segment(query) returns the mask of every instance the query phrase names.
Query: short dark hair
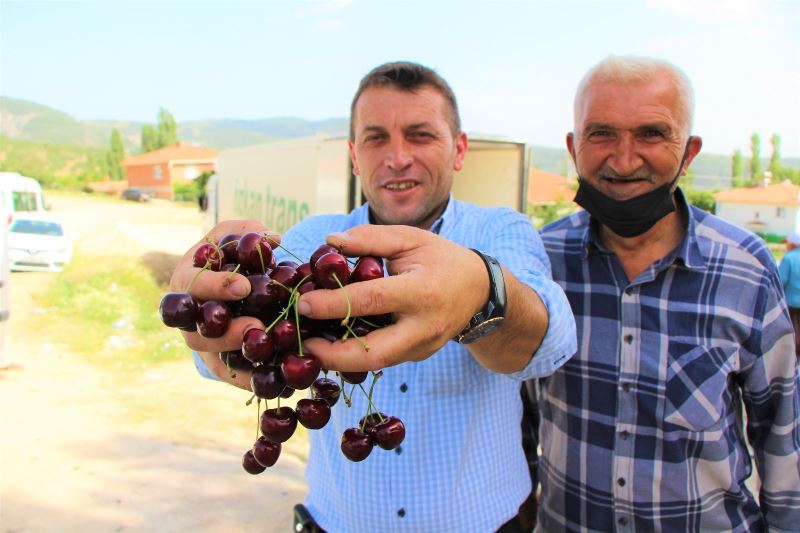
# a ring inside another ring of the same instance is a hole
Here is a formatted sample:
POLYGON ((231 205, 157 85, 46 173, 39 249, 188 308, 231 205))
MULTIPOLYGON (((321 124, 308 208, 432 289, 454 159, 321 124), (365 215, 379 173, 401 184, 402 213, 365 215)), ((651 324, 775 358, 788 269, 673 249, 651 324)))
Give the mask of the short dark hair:
POLYGON ((351 141, 355 139, 354 118, 356 104, 362 93, 367 89, 373 87, 389 87, 405 91, 413 92, 425 86, 429 86, 441 94, 449 105, 450 109, 449 124, 454 137, 462 131, 456 98, 449 84, 433 70, 420 64, 409 62, 389 62, 376 67, 363 77, 351 104, 350 123, 349 133, 351 141))

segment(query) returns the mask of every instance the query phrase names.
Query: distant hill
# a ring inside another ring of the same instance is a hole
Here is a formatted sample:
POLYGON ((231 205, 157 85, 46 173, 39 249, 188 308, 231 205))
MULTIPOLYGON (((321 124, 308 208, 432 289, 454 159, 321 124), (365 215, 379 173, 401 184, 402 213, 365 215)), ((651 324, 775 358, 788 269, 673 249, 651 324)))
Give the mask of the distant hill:
MULTIPOLYGON (((53 108, 24 100, 0 96, 0 134, 6 153, 19 141, 49 145, 71 145, 70 151, 80 150, 76 147, 103 149, 108 147, 112 128, 120 129, 128 154, 139 151, 141 128, 146 123, 120 120, 79 120, 53 108)), ((348 119, 343 117, 311 122, 294 116, 250 120, 224 119, 178 122, 179 139, 219 149, 250 145, 277 139, 302 137, 316 134, 345 135, 348 129, 348 119)), ((730 187, 731 155, 701 153, 692 164, 696 187, 701 188, 725 188, 730 187)), ((539 146, 532 146, 531 151, 531 164, 549 172, 565 175, 574 175, 571 162, 565 149, 539 146)), ((785 158, 782 164, 800 169, 800 158, 785 158)), ((32 150, 30 143, 16 149, 16 154, 32 150)), ((64 171, 58 164, 53 163, 52 167, 64 171)), ((85 150, 78 158, 87 158, 85 150)), ((765 158, 764 168, 769 164, 765 158)))

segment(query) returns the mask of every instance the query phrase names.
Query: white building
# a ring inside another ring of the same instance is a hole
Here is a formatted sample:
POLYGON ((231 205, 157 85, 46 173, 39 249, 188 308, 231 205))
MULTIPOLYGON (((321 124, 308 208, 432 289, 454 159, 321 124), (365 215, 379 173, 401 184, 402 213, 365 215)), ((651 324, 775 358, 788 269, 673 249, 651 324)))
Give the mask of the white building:
POLYGON ((800 232, 800 186, 793 184, 787 180, 782 183, 732 189, 714 194, 716 202, 716 213, 719 217, 756 232, 784 235, 795 232, 800 232))

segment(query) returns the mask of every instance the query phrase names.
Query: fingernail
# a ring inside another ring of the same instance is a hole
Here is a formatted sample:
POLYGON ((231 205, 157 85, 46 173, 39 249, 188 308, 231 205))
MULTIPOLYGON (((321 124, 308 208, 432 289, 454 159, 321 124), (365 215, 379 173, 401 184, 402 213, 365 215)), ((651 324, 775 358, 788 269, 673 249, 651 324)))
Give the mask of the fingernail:
POLYGON ((302 299, 301 298, 298 304, 298 312, 303 315, 308 315, 311 311, 311 306, 309 303, 302 299))
POLYGON ((243 298, 247 295, 249 290, 248 286, 248 282, 242 279, 238 279, 229 286, 229 290, 232 296, 239 298, 243 298))

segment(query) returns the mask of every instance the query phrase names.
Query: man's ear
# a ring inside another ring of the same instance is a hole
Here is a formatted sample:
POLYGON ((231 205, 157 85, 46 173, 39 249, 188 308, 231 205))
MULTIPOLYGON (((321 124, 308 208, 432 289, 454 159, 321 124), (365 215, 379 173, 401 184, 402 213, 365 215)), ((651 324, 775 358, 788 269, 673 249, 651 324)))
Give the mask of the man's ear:
POLYGON ((685 175, 691 163, 701 150, 702 146, 702 140, 700 136, 692 135, 687 141, 685 161, 681 170, 680 175, 685 175))
POLYGON ((566 136, 566 143, 569 154, 572 159, 577 169, 577 164, 575 156, 574 137, 574 132, 568 132, 566 136))
POLYGON ((468 142, 467 135, 462 132, 455 139, 455 147, 456 151, 454 161, 453 169, 456 171, 460 171, 463 167, 464 159, 466 155, 468 148, 468 142))
POLYGON ((358 167, 357 158, 355 153, 353 141, 348 140, 348 148, 353 168, 353 174, 359 177, 360 173, 358 167))

